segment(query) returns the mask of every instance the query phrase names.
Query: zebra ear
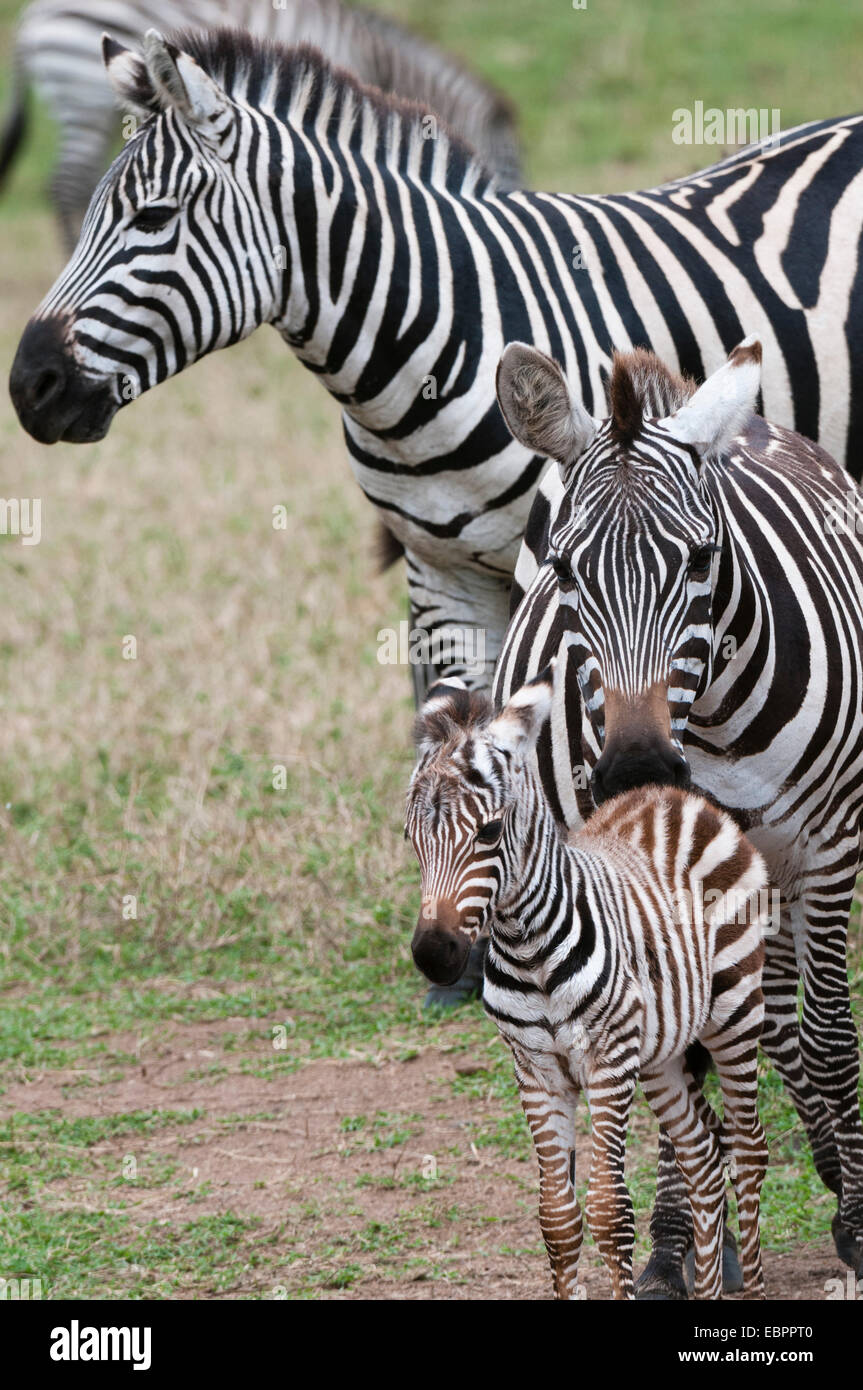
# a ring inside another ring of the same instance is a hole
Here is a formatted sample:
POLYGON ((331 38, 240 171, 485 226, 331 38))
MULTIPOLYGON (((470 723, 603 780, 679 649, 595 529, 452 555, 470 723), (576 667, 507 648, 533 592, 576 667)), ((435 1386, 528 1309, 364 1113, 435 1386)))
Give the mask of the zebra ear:
POLYGON ((533 749, 544 724, 551 714, 553 702, 556 659, 553 659, 539 675, 516 692, 489 726, 488 732, 492 743, 501 752, 511 754, 517 764, 523 762, 533 749))
POLYGON ((205 128, 215 122, 228 108, 228 98, 224 92, 193 58, 170 43, 156 29, 148 29, 144 39, 144 51, 148 74, 163 109, 173 108, 191 125, 205 128))
POLYGON ((753 335, 743 340, 730 354, 727 362, 711 375, 682 408, 657 423, 674 437, 692 445, 704 456, 721 456, 728 448, 732 441, 744 428, 756 405, 761 377, 762 348, 759 339, 753 335))
POLYGON ((568 483, 573 466, 593 439, 596 429, 595 422, 573 397, 560 366, 543 352, 522 343, 510 343, 502 354, 497 371, 497 397, 506 423, 514 437, 528 449, 558 461, 564 483, 568 483))
POLYGON ((102 58, 110 84, 122 107, 133 115, 145 119, 158 109, 158 99, 143 58, 138 54, 124 47, 107 33, 102 33, 102 58))

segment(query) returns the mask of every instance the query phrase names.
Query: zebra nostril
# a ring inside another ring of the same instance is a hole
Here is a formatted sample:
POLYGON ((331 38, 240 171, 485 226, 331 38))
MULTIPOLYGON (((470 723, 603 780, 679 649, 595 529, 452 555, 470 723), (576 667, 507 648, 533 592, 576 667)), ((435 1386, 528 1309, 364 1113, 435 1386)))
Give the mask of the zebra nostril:
POLYGON ((65 381, 62 371, 57 367, 43 369, 36 378, 31 391, 32 406, 37 409, 42 409, 50 403, 62 391, 65 381))

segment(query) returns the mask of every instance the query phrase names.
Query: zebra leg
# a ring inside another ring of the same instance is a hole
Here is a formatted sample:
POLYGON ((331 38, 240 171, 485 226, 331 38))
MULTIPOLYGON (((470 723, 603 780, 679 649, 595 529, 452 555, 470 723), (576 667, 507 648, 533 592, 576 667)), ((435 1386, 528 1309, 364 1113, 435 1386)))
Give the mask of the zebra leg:
POLYGON ((575 1190, 575 1104, 577 1093, 560 1094, 552 1090, 531 1065, 528 1055, 512 1048, 522 1106, 530 1129, 538 1159, 540 1183, 539 1221, 550 1264, 555 1297, 561 1300, 576 1300, 581 1297, 576 1279, 582 1240, 582 1216, 575 1190))
POLYGON ((695 1298, 700 1299, 720 1299, 722 1291, 723 1237, 723 1216, 725 1208, 725 1184, 719 1143, 713 1125, 706 1124, 702 1118, 703 1106, 695 1101, 701 1087, 686 1067, 682 1058, 676 1058, 657 1070, 642 1073, 642 1086, 647 1099, 673 1146, 690 1204, 695 1251, 695 1298))
POLYGON ((719 1133, 720 1147, 728 1158, 736 1198, 740 1236, 744 1294, 750 1298, 764 1298, 764 1287, 760 1245, 760 1193, 767 1167, 768 1153, 766 1137, 758 1115, 758 1028, 762 1011, 760 1007, 756 1010, 747 1009, 745 1034, 737 1038, 729 1028, 704 1038, 717 1070, 723 1097, 723 1122, 719 1133))
POLYGON ((765 1018, 761 1041, 762 1048, 776 1068, 805 1128, 816 1168, 824 1184, 838 1196, 841 1190, 841 1173, 831 1117, 824 1100, 812 1084, 801 1055, 798 1009, 798 988, 799 974, 788 908, 783 904, 780 931, 766 938, 762 986, 765 1003, 765 1018))
MULTIPOLYGON (((662 1123, 660 1123, 656 1197, 650 1223, 651 1253, 648 1263, 636 1283, 636 1297, 640 1300, 687 1300, 687 1290, 683 1267, 685 1257, 694 1244, 691 1212, 686 1185, 677 1160, 674 1147, 662 1123)), ((690 1059, 690 1067, 700 1088, 703 1084, 709 1060, 700 1048, 690 1059)))
POLYGON ((592 1068, 587 1090, 593 1147, 586 1207, 588 1226, 611 1277, 614 1299, 633 1300, 635 1296, 632 1263, 635 1233, 634 1211, 624 1177, 626 1140, 629 1118, 638 1075, 617 1058, 606 1058, 602 1065, 592 1068))
POLYGON ((665 1129, 660 1126, 656 1197, 650 1223, 651 1255, 635 1286, 636 1297, 640 1300, 686 1300, 687 1292, 683 1269, 684 1258, 693 1241, 691 1214, 684 1180, 676 1159, 673 1145, 665 1129))
POLYGON ((439 570, 406 547, 405 554, 412 626, 410 647, 415 699, 419 702, 437 678, 459 677, 470 689, 490 687, 508 620, 510 576, 501 571, 472 570, 468 568, 439 570))
POLYGON ((797 949, 804 986, 804 1003, 800 1027, 801 1047, 805 1069, 825 1101, 830 1114, 841 1171, 839 1206, 831 1226, 838 1255, 859 1276, 863 1275, 863 1129, 858 1096, 859 1074, 858 1038, 851 1011, 846 956, 847 926, 854 884, 848 883, 842 896, 825 884, 823 892, 808 892, 803 917, 794 921, 797 949))

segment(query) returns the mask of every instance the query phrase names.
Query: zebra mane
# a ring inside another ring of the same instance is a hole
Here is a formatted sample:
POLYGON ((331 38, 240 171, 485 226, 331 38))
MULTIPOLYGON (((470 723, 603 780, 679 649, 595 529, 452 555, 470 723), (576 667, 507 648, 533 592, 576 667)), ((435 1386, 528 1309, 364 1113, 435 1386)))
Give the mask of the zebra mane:
POLYGON ((444 685, 432 688, 429 700, 416 717, 414 725, 414 738, 418 749, 427 752, 442 750, 452 746, 466 733, 482 728, 490 722, 493 711, 491 699, 486 691, 461 689, 444 685))
POLYGON ((627 353, 614 352, 611 378, 608 387, 608 405, 611 417, 611 433, 616 442, 624 446, 631 445, 639 433, 645 419, 665 417, 680 408, 694 393, 697 384, 691 379, 677 374, 664 365, 653 353, 639 348, 627 353))
POLYGON ((173 31, 168 41, 193 58, 230 96, 241 98, 253 106, 265 104, 277 117, 288 119, 299 109, 305 121, 313 121, 325 96, 332 101, 330 124, 334 131, 339 125, 348 102, 353 105, 352 135, 359 141, 364 115, 373 115, 383 135, 400 128, 406 133, 420 135, 420 120, 433 114, 436 124, 436 140, 419 139, 420 148, 446 141, 448 171, 462 176, 471 170, 489 185, 496 182, 495 172, 486 167, 471 145, 452 129, 440 111, 365 83, 346 68, 331 64, 319 49, 308 43, 289 45, 236 28, 222 27, 211 29, 173 31))

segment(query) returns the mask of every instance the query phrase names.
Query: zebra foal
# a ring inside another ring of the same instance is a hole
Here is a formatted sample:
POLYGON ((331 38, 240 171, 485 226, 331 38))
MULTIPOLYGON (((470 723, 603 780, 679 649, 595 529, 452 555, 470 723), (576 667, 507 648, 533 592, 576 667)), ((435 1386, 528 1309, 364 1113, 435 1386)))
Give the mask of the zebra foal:
POLYGON ((540 1219, 557 1298, 575 1299, 583 1222, 575 1190, 575 1105, 584 1090, 592 1119, 593 1148, 586 1211, 589 1227, 611 1276, 615 1299, 633 1299, 634 1212, 624 1179, 626 1130, 637 1081, 674 1147, 694 1216, 696 1297, 720 1298, 725 1186, 722 1159, 728 1157, 738 1204, 745 1292, 763 1297, 759 1234, 759 1199, 768 1152, 757 1110, 757 1050, 763 1015, 761 980, 767 875, 764 861, 727 814, 695 795, 667 786, 630 791, 606 803, 581 832, 562 839, 531 760, 537 737, 552 709, 554 664, 493 715, 489 697, 445 682, 434 686, 417 719, 418 758, 408 793, 406 827, 422 870, 422 909, 412 944, 413 959, 431 980, 445 984, 459 976, 472 940, 489 927, 484 1003, 512 1052, 521 1098, 540 1164, 540 1219), (725 1106, 721 1125, 687 1067, 684 1051, 698 1039, 715 1058, 725 1106))

